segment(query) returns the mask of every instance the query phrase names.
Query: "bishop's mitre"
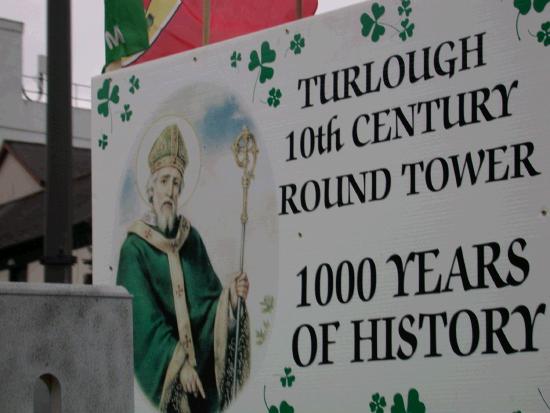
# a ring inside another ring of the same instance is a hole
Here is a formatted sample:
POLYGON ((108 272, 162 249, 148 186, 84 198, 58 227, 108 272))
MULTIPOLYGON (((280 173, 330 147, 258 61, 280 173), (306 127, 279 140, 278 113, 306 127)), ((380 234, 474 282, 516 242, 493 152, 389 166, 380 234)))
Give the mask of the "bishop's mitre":
POLYGON ((148 156, 148 162, 151 174, 152 174, 164 167, 170 166, 175 168, 183 175, 188 162, 188 154, 181 132, 176 124, 173 124, 166 127, 155 141, 148 156))

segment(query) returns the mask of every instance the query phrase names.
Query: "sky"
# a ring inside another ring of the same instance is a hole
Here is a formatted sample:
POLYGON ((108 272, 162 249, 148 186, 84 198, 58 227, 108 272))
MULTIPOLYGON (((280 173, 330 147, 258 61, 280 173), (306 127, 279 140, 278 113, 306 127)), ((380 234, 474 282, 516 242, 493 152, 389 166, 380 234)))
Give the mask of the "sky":
MULTIPOLYGON (((104 60, 103 25, 103 0, 72 0, 73 83, 89 85, 92 77, 100 73, 104 60)), ((46 53, 46 0, 1 0, 2 4, 0 11, 0 17, 24 22, 23 47, 23 75, 37 76, 37 63, 38 55, 46 53)), ((317 14, 319 14, 357 3, 363 0, 318 0, 319 5, 317 14)))

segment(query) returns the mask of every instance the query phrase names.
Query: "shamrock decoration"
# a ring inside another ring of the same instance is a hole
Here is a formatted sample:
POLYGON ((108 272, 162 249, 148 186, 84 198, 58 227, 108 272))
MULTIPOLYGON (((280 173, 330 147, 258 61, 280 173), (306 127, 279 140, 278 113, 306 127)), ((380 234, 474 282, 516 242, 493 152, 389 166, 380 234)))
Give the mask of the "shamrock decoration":
POLYGON ((405 41, 413 35, 413 31, 415 27, 414 23, 411 23, 408 18, 404 19, 401 23, 402 28, 403 26, 403 31, 400 32, 399 35, 402 40, 405 41))
POLYGON ((230 58, 231 62, 231 67, 236 68, 238 64, 242 59, 241 53, 236 51, 234 51, 231 56, 230 58))
POLYGON ((302 49, 305 47, 305 40, 300 33, 296 33, 298 34, 295 34, 293 39, 290 44, 290 48, 294 53, 296 55, 301 54, 302 49))
POLYGON ((269 408, 268 412, 271 413, 294 413, 294 407, 290 405, 285 401, 281 401, 279 408, 273 405, 269 408))
POLYGON ((280 99, 282 98, 282 93, 280 89, 272 88, 269 92, 269 96, 267 100, 268 105, 274 107, 274 108, 278 107, 280 103, 280 99))
POLYGON ((258 330, 256 330, 256 344, 258 345, 262 345, 265 341, 266 340, 269 333, 270 328, 271 328, 270 322, 268 320, 264 320, 262 324, 263 324, 263 327, 258 330))
POLYGON ((531 5, 536 12, 541 13, 550 1, 550 0, 534 0, 532 3, 532 0, 514 0, 514 6, 518 11, 522 15, 527 15, 531 9, 531 5))
POLYGON ((259 77, 259 81, 263 84, 268 80, 273 78, 274 74, 274 69, 266 65, 274 62, 276 58, 276 54, 275 50, 271 49, 268 41, 264 41, 261 45, 260 56, 256 50, 254 50, 250 53, 250 61, 248 67, 249 71, 253 71, 257 68, 260 68, 259 77))
POLYGON ((130 121, 131 117, 133 113, 130 109, 130 105, 129 104, 125 104, 124 107, 124 111, 125 112, 121 113, 121 119, 123 122, 130 121))
MULTIPOLYGON (((532 7, 536 12, 541 13, 543 12, 546 6, 550 1, 550 0, 514 0, 514 6, 518 11, 516 22, 516 33, 518 38, 521 42, 521 38, 519 28, 519 19, 521 15, 527 15, 530 11, 532 7)), ((533 37, 536 37, 539 43, 544 43, 546 47, 548 45, 547 34, 546 36, 547 31, 542 27, 542 31, 539 31, 536 36, 529 32, 533 37)))
POLYGON ((386 406, 386 402, 385 397, 379 395, 379 393, 376 393, 372 395, 372 400, 369 404, 370 410, 373 413, 383 413, 386 406))
POLYGON ((531 0, 514 0, 514 7, 518 10, 520 14, 524 15, 528 14, 531 8, 531 0))
POLYGON ((257 345, 261 345, 265 342, 267 333, 262 329, 258 330, 256 330, 256 343, 257 345))
POLYGON ((271 407, 269 407, 266 399, 266 386, 264 386, 264 402, 268 413, 294 413, 294 407, 289 404, 285 401, 281 402, 278 409, 275 405, 271 405, 271 407))
POLYGON ((400 17, 401 16, 404 14, 405 14, 407 18, 412 12, 412 8, 410 7, 411 3, 411 0, 402 0, 402 5, 398 7, 398 12, 400 17))
POLYGON ((105 149, 108 144, 108 136, 104 134, 103 133, 102 138, 101 137, 98 141, 99 146, 102 150, 106 150, 105 149))
POLYGON ((134 95, 135 91, 140 89, 140 83, 138 78, 134 75, 132 75, 132 76, 129 80, 131 86, 129 90, 130 93, 134 95))
POLYGON ((541 25, 541 30, 537 32, 537 39, 539 43, 543 43, 545 47, 546 47, 550 45, 550 21, 547 21, 541 25))
POLYGON ((398 393, 394 397, 394 403, 391 409, 391 413, 425 413, 426 409, 425 405, 419 400, 419 392, 415 389, 411 389, 408 394, 407 409, 405 407, 402 395, 398 393))
POLYGON ((377 3, 374 3, 371 8, 372 13, 373 17, 372 17, 367 13, 363 13, 361 17, 362 29, 362 35, 368 38, 372 31, 372 41, 376 42, 385 34, 385 29, 378 21, 382 16, 385 12, 385 7, 377 3))
POLYGON ((292 373, 292 369, 289 367, 285 367, 284 370, 285 376, 281 377, 280 380, 283 387, 292 387, 293 383, 294 382, 296 378, 295 377, 292 373))
POLYGON ((550 2, 550 0, 534 0, 533 7, 536 12, 541 13, 544 9, 546 5, 550 2))
POLYGON ((104 80, 102 87, 97 91, 97 97, 100 101, 97 110, 98 114, 102 115, 106 118, 109 114, 109 103, 111 102, 115 104, 119 103, 119 94, 118 96, 119 89, 118 85, 114 85, 111 91, 111 85, 112 79, 109 78, 104 80))
POLYGON ((266 295, 262 301, 261 300, 260 304, 262 308, 262 313, 270 313, 273 311, 274 307, 274 297, 270 295, 266 295))

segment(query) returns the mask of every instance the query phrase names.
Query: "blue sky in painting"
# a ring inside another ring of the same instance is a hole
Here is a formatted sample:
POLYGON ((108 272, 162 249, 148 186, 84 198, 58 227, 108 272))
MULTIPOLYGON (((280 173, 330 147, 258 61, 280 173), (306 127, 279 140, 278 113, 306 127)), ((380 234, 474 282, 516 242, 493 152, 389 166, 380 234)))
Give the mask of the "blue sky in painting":
POLYGON ((197 123, 197 132, 207 151, 212 150, 217 151, 221 149, 225 149, 232 143, 242 130, 244 125, 252 129, 252 121, 244 115, 240 109, 237 101, 234 96, 229 96, 220 104, 214 105, 208 108, 202 120, 197 123))

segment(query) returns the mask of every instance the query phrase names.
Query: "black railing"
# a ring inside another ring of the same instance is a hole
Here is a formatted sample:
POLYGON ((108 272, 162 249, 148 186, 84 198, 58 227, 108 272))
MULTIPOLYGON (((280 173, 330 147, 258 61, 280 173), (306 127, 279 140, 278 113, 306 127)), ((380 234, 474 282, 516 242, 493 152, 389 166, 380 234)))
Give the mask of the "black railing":
MULTIPOLYGON (((39 77, 24 75, 22 77, 22 95, 24 99, 36 102, 47 103, 47 77, 39 77)), ((91 86, 77 83, 72 83, 72 107, 90 109, 91 107, 91 86)))

